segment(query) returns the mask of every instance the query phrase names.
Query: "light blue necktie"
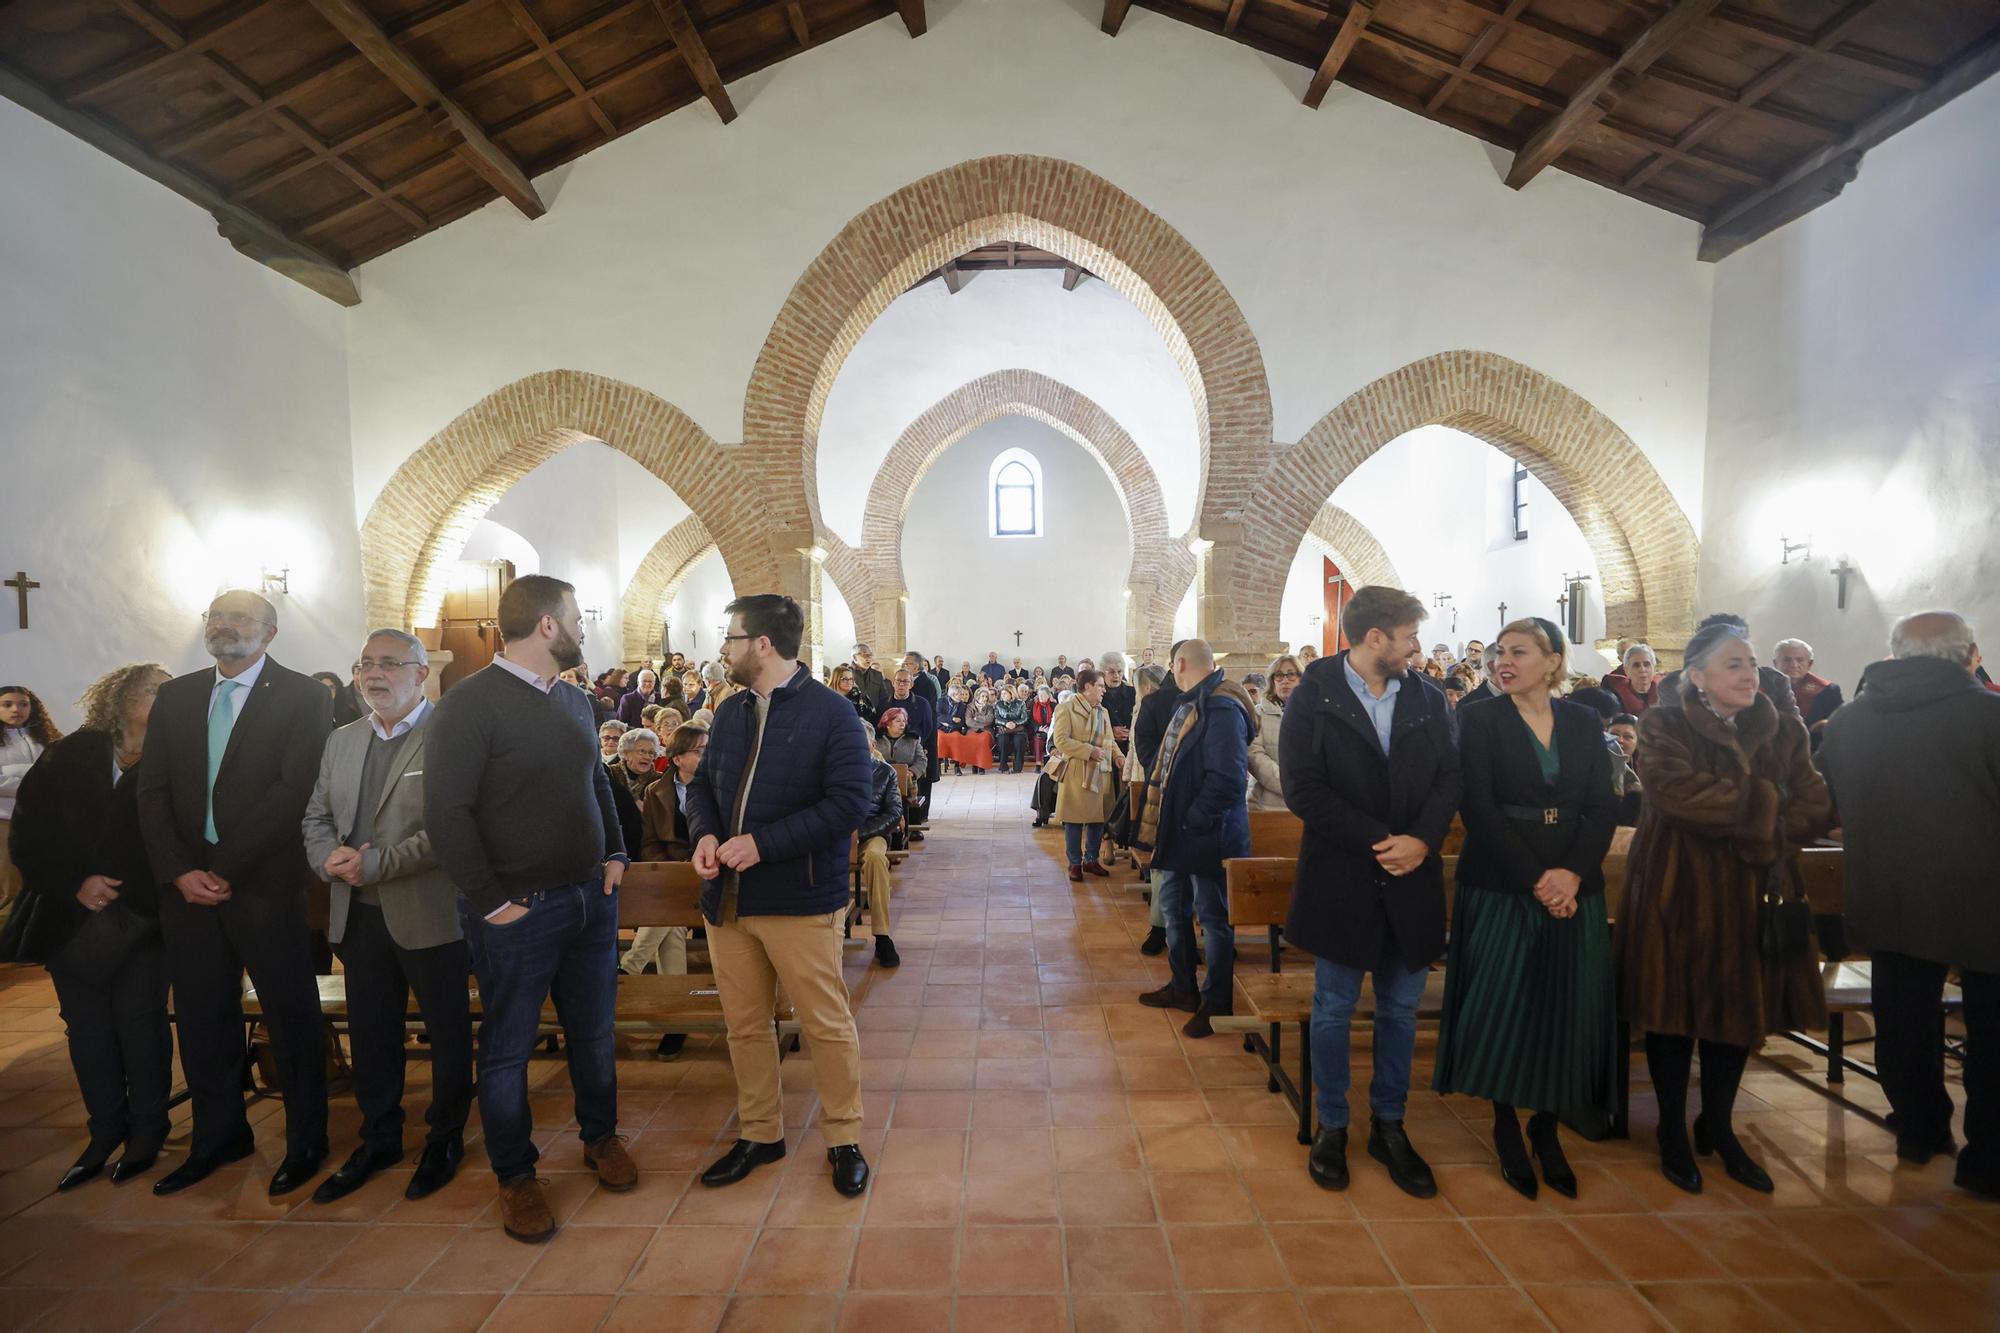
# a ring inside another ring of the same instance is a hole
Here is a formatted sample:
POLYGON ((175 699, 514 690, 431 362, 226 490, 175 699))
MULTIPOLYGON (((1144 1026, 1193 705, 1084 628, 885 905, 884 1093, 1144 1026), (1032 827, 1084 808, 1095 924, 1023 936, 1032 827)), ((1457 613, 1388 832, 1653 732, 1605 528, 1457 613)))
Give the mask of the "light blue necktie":
POLYGON ((208 719, 207 738, 207 791, 205 835, 210 844, 220 843, 214 815, 214 791, 216 781, 236 718, 236 710, 230 705, 233 694, 239 687, 237 682, 225 679, 219 682, 208 719))

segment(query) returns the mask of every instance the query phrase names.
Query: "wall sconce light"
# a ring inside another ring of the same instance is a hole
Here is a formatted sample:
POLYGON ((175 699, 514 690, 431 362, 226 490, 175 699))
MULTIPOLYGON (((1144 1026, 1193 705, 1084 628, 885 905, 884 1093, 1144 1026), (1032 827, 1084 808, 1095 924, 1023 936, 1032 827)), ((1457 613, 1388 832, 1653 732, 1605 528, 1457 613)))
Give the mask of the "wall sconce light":
POLYGON ((1812 540, 1809 533, 1803 541, 1796 542, 1781 534, 1781 565, 1788 565, 1792 554, 1802 552, 1801 563, 1811 562, 1812 554, 1811 550, 1812 540))
POLYGON ((815 544, 808 552, 810 559, 817 563, 822 563, 826 560, 828 553, 826 549, 815 544))
POLYGON ((260 576, 261 590, 266 596, 274 595, 289 596, 289 567, 285 566, 274 572, 267 567, 263 569, 260 576))
POLYGON ((585 608, 582 613, 585 619, 594 622, 601 622, 603 615, 601 607, 594 607, 585 608))

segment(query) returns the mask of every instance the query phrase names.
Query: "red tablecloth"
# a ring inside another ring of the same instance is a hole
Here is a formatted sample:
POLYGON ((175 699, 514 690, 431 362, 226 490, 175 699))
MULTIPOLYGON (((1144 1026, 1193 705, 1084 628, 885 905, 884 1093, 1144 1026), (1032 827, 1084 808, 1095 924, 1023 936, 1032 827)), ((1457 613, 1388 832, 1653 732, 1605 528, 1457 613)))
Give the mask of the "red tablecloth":
POLYGON ((937 754, 940 761, 956 762, 972 768, 991 769, 993 764, 990 732, 956 733, 941 731, 937 733, 937 754))

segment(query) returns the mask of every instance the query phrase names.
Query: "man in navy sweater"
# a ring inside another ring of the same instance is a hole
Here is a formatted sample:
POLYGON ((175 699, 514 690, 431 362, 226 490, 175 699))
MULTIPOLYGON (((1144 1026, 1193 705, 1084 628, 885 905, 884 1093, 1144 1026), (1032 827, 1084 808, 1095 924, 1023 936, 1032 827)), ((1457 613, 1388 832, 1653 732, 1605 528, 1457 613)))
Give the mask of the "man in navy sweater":
POLYGON ((499 1180, 503 1228, 514 1238, 537 1243, 553 1234, 557 1224, 538 1181, 525 1069, 548 997, 557 994, 584 1161, 610 1191, 634 1189, 638 1173, 617 1131, 614 1015, 619 884, 628 861, 606 769, 600 758, 594 708, 581 690, 558 677, 581 663, 582 619, 571 584, 541 574, 516 579, 502 594, 497 619, 504 648, 488 667, 459 682, 441 702, 430 730, 424 810, 437 862, 459 888, 463 925, 483 1003, 476 1084, 488 1157, 499 1180))
POLYGON ((848 702, 820 683, 798 658, 804 627, 803 611, 790 597, 763 594, 738 598, 725 608, 731 618, 720 654, 733 682, 743 687, 718 708, 701 765, 688 789, 687 817, 695 845, 691 861, 706 883, 701 900, 739 1095, 739 1139, 701 1178, 708 1187, 737 1183, 757 1166, 785 1156, 778 1049, 772 1024, 777 982, 782 981, 808 1042, 834 1186, 844 1195, 860 1194, 869 1174, 859 1146, 862 1112, 858 1039, 840 966, 850 844, 870 805, 874 756, 848 702))

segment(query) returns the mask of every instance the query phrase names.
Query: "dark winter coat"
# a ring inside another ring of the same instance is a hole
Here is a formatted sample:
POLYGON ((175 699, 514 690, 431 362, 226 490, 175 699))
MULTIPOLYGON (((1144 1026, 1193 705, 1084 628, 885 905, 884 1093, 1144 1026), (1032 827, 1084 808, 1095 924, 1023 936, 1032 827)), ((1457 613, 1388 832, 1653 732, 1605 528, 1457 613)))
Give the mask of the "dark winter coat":
POLYGON ((2000 900, 1993 888, 2000 871, 2000 697, 1978 684, 1964 668, 1936 658, 1878 661, 1865 669, 1857 697, 1829 719, 1820 745, 1820 763, 1834 792, 1844 830, 1846 921, 1850 941, 1862 949, 1900 953, 1977 972, 2000 972, 2000 900))
POLYGON ((1824 1027, 1825 1007, 1816 949, 1778 968, 1763 963, 1757 909, 1774 867, 1825 830, 1831 805, 1828 789, 1813 766, 1806 732, 1796 717, 1782 716, 1763 694, 1729 726, 1687 685, 1672 705, 1653 708, 1641 720, 1637 767, 1646 795, 1628 856, 1625 896, 1618 923, 1621 1003, 1634 1028, 1756 1048, 1770 1032, 1824 1027))
POLYGON ((1244 691, 1219 668, 1180 699, 1194 710, 1176 750, 1160 801, 1155 850, 1150 864, 1156 869, 1222 880, 1224 859, 1249 856, 1250 846, 1246 793, 1248 781, 1248 744, 1255 730, 1254 709, 1244 691))
POLYGON ((1180 690, 1174 677, 1169 673, 1161 682, 1138 706, 1130 736, 1131 746, 1149 775, 1152 771, 1167 725, 1178 705, 1180 690))
POLYGON ((32 927, 5 962, 45 962, 66 944, 91 913, 74 896, 85 878, 96 873, 121 881, 112 910, 130 910, 150 922, 158 921, 159 888, 151 873, 139 828, 136 769, 114 783, 114 739, 109 732, 85 730, 66 735, 45 751, 21 782, 11 823, 10 851, 24 889, 14 909, 32 927), (34 897, 45 900, 37 909, 30 902, 34 897))
POLYGON ((897 776, 892 765, 877 758, 870 773, 870 804, 856 833, 862 843, 876 837, 893 840, 903 817, 903 808, 897 776))
POLYGON ((1545 870, 1566 869, 1580 877, 1579 898, 1604 892, 1602 864, 1615 830, 1618 805, 1612 782, 1612 758, 1605 746, 1597 715, 1586 706, 1555 700, 1552 740, 1561 767, 1555 785, 1544 782, 1535 739, 1519 709, 1505 698, 1460 708, 1458 740, 1464 787, 1462 810, 1466 832, 1457 867, 1458 884, 1486 890, 1528 894, 1545 870), (1560 812, 1554 823, 1519 816, 1529 808, 1560 812))
POLYGON ((1280 736, 1281 777, 1288 806, 1305 824, 1297 874, 1285 935, 1296 947, 1340 965, 1371 968, 1390 959, 1413 971, 1440 957, 1446 940, 1441 848, 1461 800, 1461 770, 1443 692, 1416 672, 1405 672, 1395 706, 1389 755, 1385 756, 1374 728, 1345 678, 1346 652, 1310 663, 1286 705, 1280 736), (1417 870, 1394 878, 1376 862, 1373 845, 1396 833, 1417 837, 1433 850, 1417 870))

